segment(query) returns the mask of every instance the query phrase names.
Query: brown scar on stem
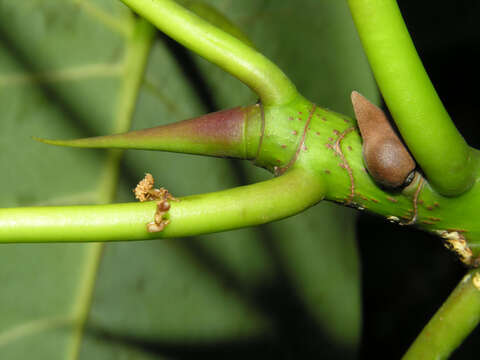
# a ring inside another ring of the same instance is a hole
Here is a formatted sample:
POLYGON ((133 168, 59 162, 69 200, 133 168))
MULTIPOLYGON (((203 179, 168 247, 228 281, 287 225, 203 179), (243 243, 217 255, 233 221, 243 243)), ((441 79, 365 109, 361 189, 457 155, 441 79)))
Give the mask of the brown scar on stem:
POLYGON ((433 221, 440 221, 441 219, 437 217, 429 217, 427 218, 433 221))
POLYGON ((434 209, 433 208, 432 206, 427 206, 426 209, 430 211, 434 209))
POLYGON ((333 150, 337 153, 340 157, 343 163, 343 167, 347 172, 350 179, 350 194, 348 200, 347 198, 345 204, 349 204, 353 201, 355 194, 355 186, 353 174, 352 170, 349 165, 342 151, 341 147, 341 143, 344 138, 347 135, 355 129, 355 127, 350 127, 340 134, 335 142, 333 150))
POLYGON ((158 201, 155 214, 154 215, 154 221, 146 225, 148 232, 161 232, 170 222, 170 220, 163 218, 170 208, 170 204, 168 200, 179 201, 171 195, 168 190, 162 187, 159 189, 154 188, 154 178, 150 173, 146 173, 144 178, 139 182, 134 190, 135 196, 140 202, 150 201, 154 200, 158 201))
POLYGON ((464 229, 460 229, 450 228, 449 229, 445 229, 449 232, 456 232, 460 233, 464 234, 462 233, 467 233, 468 231, 464 229))
POLYGON ((439 207, 439 203, 438 202, 434 202, 434 204, 432 204, 436 207, 439 207))
POLYGON ((371 197, 371 201, 375 202, 373 203, 378 203, 379 201, 379 200, 372 198, 371 197))
MULTIPOLYGON (((295 153, 286 166, 279 168, 276 169, 275 173, 276 175, 280 175, 282 174, 290 168, 296 161, 302 149, 306 149, 306 147, 304 148, 305 144, 304 144, 307 131, 311 120, 313 116, 313 115, 317 109, 317 105, 313 104, 306 122, 301 139, 298 145, 295 153)), ((293 134, 297 136, 298 132, 294 130, 293 134)))
POLYGON ((358 196, 362 199, 366 201, 369 201, 369 198, 361 194, 357 194, 357 196, 358 196))
POLYGON ((386 199, 391 202, 393 203, 397 203, 398 201, 398 200, 388 196, 387 197, 386 199))
POLYGON ((421 220, 420 222, 424 224, 431 225, 435 224, 435 222, 426 220, 421 220))
POLYGON ((417 205, 419 195, 424 183, 424 179, 425 178, 421 177, 418 185, 412 200, 413 208, 414 209, 412 218, 407 222, 405 223, 400 223, 400 225, 411 225, 415 223, 417 219, 418 211, 418 203, 417 205))

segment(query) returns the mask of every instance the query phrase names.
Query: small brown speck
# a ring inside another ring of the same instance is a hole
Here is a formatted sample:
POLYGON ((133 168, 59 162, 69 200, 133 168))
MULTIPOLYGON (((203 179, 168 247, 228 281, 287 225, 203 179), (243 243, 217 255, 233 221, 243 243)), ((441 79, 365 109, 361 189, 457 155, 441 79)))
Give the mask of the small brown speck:
POLYGON ((332 144, 328 143, 324 145, 329 149, 332 149, 333 148, 332 144))
POLYGON ((320 133, 318 131, 314 134, 319 135, 320 135, 320 133))
POLYGON ((345 168, 345 167, 344 163, 339 163, 339 165, 340 167, 345 168))
POLYGON ((303 113, 300 111, 297 113, 300 115, 303 113))
POLYGON ((436 207, 439 207, 439 203, 438 202, 434 202, 434 204, 432 204, 436 207))
POLYGON ((349 123, 350 121, 349 120, 344 118, 343 120, 345 123, 349 123))
POLYGON ((427 218, 433 221, 440 221, 441 219, 437 217, 429 217, 427 218))
POLYGON ((291 116, 287 119, 291 120, 295 119, 291 116))
POLYGON ((429 225, 433 225, 434 223, 435 222, 425 220, 421 220, 421 224, 422 223, 429 225))
POLYGON ((277 163, 281 163, 281 160, 279 159, 276 160, 277 163))
POLYGON ((426 209, 430 211, 434 209, 433 208, 432 206, 427 206, 426 209))
POLYGON ((297 118, 299 119, 297 120, 302 121, 302 118, 300 117, 297 118))
POLYGON ((327 121, 328 120, 324 117, 321 117, 322 122, 323 121, 327 121))
POLYGON ((282 148, 286 148, 286 145, 284 144, 281 145, 282 148))
POLYGON ((323 171, 327 174, 330 174, 331 173, 330 170, 327 169, 323 171))
POLYGON ((419 200, 419 204, 423 204, 425 202, 423 200, 419 200))
POLYGON ((449 232, 456 232, 454 231, 461 233, 465 233, 468 231, 464 229, 459 229, 451 228, 446 230, 449 232))
POLYGON ((349 151, 352 151, 352 147, 350 146, 347 147, 349 151))
POLYGON ((328 139, 329 141, 333 141, 335 140, 331 137, 329 137, 328 139))
POLYGON ((377 199, 371 198, 371 201, 375 202, 373 203, 378 203, 379 201, 377 199))
POLYGON ((387 200, 391 202, 396 203, 398 202, 398 200, 391 197, 387 197, 387 200))
POLYGON ((338 136, 340 135, 340 132, 338 130, 334 129, 333 128, 333 133, 338 136))
POLYGON ((292 133, 293 135, 297 135, 299 133, 295 130, 293 130, 292 133))

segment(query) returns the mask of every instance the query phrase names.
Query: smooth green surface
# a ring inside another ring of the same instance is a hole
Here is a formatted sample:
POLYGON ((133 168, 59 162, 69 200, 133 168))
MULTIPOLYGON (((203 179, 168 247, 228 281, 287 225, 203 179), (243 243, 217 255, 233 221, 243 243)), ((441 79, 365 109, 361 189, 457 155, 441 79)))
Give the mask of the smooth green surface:
MULTIPOLYGON (((275 339, 283 314, 287 313, 312 326, 302 336, 307 345, 300 347, 287 341, 275 344, 284 352, 331 351, 331 343, 348 350, 340 358, 352 357, 359 338, 360 316, 358 265, 353 235, 353 211, 322 203, 304 214, 271 226, 186 239, 106 245, 101 262, 91 310, 82 342, 80 358, 117 359, 122 356, 137 359, 165 358, 172 348, 202 351, 217 343, 244 343, 249 339, 275 339), (155 354, 141 347, 145 343, 163 344, 155 354)), ((101 201, 105 155, 101 151, 55 148, 31 141, 30 137, 68 138, 113 133, 113 116, 119 111, 118 94, 124 61, 125 37, 129 32, 131 19, 125 8, 114 1, 62 1, 22 2, 3 0, 0 4, 0 30, 3 36, 0 45, 0 98, 2 113, 0 138, 2 179, 1 207, 48 204, 89 204, 101 201), (28 18, 29 27, 27 32, 23 26, 28 18)), ((346 113, 351 112, 348 95, 351 88, 359 89, 373 99, 375 89, 345 4, 327 1, 306 1, 302 6, 286 1, 267 3, 209 1, 239 25, 261 50, 281 66, 310 99, 346 113)), ((91 255, 83 245, 23 245, 2 245, 0 273, 5 276, 6 290, 0 293, 0 358, 24 358, 33 354, 39 359, 64 359, 70 343, 70 315, 77 302, 79 288, 84 280, 84 270, 90 266, 91 255)), ((154 174, 159 186, 165 185, 176 197, 230 188, 241 183, 241 175, 225 160, 149 152, 127 152, 121 179, 119 201, 133 201, 131 190, 147 170, 154 174)), ((200 115, 208 111, 165 42, 157 39, 135 113, 134 128, 138 129, 200 115)), ((193 59, 220 109, 255 102, 256 96, 236 80, 194 55, 193 59)), ((242 169, 249 183, 269 176, 250 167, 242 169)))
POLYGON ((452 196, 461 194, 472 186, 478 173, 478 155, 468 146, 450 118, 431 82, 416 51, 395 0, 348 0, 349 6, 364 48, 384 99, 409 149, 432 185, 441 195, 452 196))
POLYGON ((131 203, 106 205, 50 207, 25 207, 0 210, 0 242, 74 242, 142 240, 150 238, 173 238, 199 235, 263 224, 294 215, 316 204, 324 198, 326 191, 325 181, 322 177, 313 172, 296 167, 281 176, 254 184, 207 194, 188 196, 171 202, 171 208, 168 214, 171 223, 161 233, 147 233, 146 224, 152 222, 157 202, 131 203))
POLYGON ((236 77, 257 93, 265 105, 283 104, 290 101, 297 93, 294 86, 282 71, 274 64, 243 41, 212 25, 194 13, 185 9, 172 0, 121 0, 140 15, 146 18, 166 34, 185 46, 236 77))
POLYGON ((452 353, 476 327, 480 321, 480 270, 476 269, 468 272, 465 276, 425 327, 412 345, 402 359, 405 360, 427 360, 431 359, 439 360, 449 358, 452 353))

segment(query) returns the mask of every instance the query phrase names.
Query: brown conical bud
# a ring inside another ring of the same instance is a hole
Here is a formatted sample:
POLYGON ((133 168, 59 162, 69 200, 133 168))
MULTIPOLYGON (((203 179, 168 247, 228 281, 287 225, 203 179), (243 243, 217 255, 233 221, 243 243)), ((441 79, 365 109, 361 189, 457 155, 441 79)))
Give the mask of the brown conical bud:
POLYGON ((416 166, 415 162, 404 145, 391 126, 384 112, 379 108, 370 102, 358 92, 353 91, 351 95, 351 99, 363 141, 363 155, 366 166, 370 174, 377 183, 389 188, 397 188, 406 185, 409 181, 416 166))

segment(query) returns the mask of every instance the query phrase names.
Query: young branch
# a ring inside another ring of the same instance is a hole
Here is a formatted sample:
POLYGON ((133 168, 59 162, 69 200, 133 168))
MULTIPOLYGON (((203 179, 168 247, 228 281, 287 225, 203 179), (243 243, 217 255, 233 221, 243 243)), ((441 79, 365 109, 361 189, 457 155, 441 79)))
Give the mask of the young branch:
POLYGON ((364 48, 383 96, 402 135, 410 150, 432 185, 441 195, 450 196, 460 195, 471 187, 477 174, 477 152, 469 147, 455 127, 437 94, 419 58, 395 0, 348 0, 350 9, 364 48))
POLYGON ((144 17, 166 34, 189 49, 203 57, 239 79, 257 93, 265 106, 272 105, 281 105, 289 102, 298 95, 295 87, 283 72, 273 63, 246 43, 213 25, 171 0, 121 0, 140 15, 144 17))
POLYGON ((402 360, 427 359, 446 359, 465 339, 470 334, 480 321, 480 269, 475 269, 470 271, 463 279, 426 326, 404 356, 402 360))
POLYGON ((263 224, 293 215, 319 202, 324 197, 326 189, 321 176, 310 171, 297 167, 277 178, 254 184, 217 192, 186 197, 172 202, 167 218, 171 222, 162 232, 148 233, 146 224, 152 222, 156 207, 156 201, 119 204, 83 206, 48 207, 31 207, 0 209, 0 243, 21 242, 78 242, 101 241, 128 241, 145 239, 182 237, 222 231, 263 224))

